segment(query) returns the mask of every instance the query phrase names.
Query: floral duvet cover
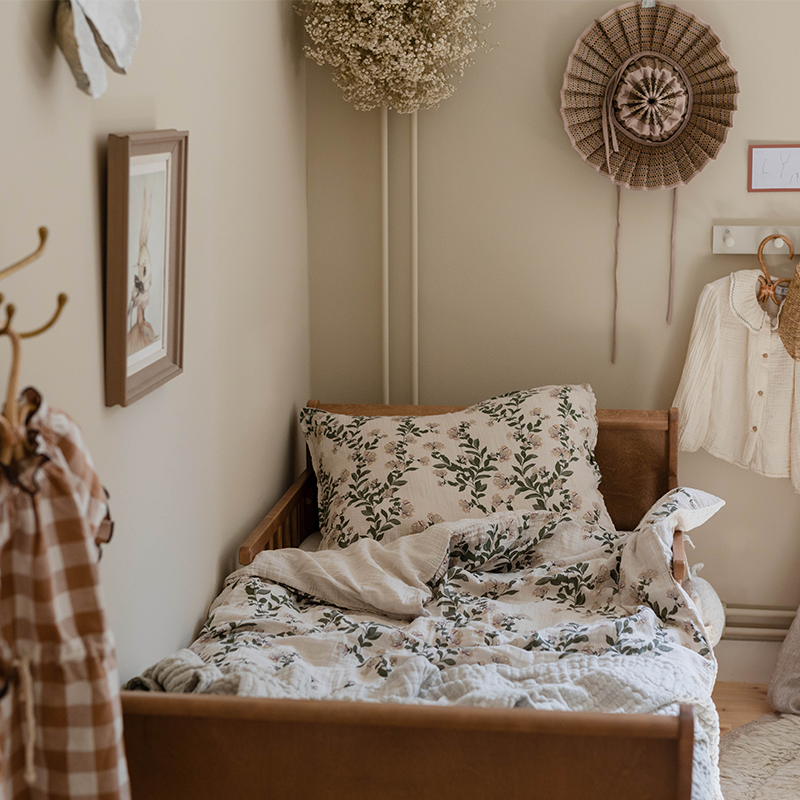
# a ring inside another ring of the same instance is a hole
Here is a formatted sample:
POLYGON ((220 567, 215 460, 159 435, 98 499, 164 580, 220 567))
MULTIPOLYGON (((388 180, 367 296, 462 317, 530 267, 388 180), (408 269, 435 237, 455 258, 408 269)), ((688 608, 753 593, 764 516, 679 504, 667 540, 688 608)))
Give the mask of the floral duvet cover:
POLYGON ((710 697, 717 666, 697 609, 671 573, 671 544, 676 522, 667 507, 631 533, 586 536, 586 525, 564 513, 504 512, 483 519, 441 524, 393 543, 393 551, 374 542, 317 554, 286 550, 261 553, 253 564, 230 574, 198 638, 190 647, 160 662, 129 684, 129 688, 283 697, 638 713, 676 714, 681 702, 695 706, 694 800, 718 799, 718 717, 710 697), (350 610, 335 603, 353 597, 350 610))

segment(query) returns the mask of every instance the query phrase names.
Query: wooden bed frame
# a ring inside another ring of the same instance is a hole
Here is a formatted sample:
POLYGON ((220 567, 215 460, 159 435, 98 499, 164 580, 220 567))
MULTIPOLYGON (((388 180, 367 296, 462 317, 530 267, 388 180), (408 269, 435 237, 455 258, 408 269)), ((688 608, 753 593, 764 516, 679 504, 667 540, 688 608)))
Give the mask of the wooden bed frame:
MULTIPOLYGON (((599 714, 595 713, 374 704, 353 702, 122 692, 126 747, 134 800, 243 800, 251 798, 351 800, 467 800, 488 797, 553 800, 628 800, 691 800, 693 707, 682 705, 678 716, 599 714)), ((600 487, 613 522, 619 530, 631 530, 658 497, 677 485, 677 409, 665 411, 598 410, 599 430, 596 457, 603 479, 600 487)), ((317 529, 315 477, 309 466, 240 547, 239 561, 248 565, 259 551, 296 545, 317 529)), ((427 415, 463 410, 454 407, 330 405, 312 401, 308 405, 337 413, 374 416, 427 415)), ((673 573, 682 581, 686 568, 682 533, 674 541, 673 573)))

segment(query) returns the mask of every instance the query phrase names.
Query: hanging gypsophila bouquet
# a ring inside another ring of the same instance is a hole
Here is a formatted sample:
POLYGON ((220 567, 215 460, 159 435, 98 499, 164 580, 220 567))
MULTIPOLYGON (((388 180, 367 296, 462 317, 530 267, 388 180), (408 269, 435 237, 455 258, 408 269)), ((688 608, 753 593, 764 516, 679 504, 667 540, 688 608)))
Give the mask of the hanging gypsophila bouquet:
POLYGON ((360 110, 366 111, 385 105, 400 113, 410 113, 419 109, 434 108, 455 92, 454 79, 463 75, 475 51, 489 48, 481 35, 489 26, 477 20, 478 7, 492 8, 496 0, 303 0, 298 7, 311 42, 304 47, 305 54, 321 65, 330 64, 334 71, 334 81, 343 90, 344 98, 360 110))

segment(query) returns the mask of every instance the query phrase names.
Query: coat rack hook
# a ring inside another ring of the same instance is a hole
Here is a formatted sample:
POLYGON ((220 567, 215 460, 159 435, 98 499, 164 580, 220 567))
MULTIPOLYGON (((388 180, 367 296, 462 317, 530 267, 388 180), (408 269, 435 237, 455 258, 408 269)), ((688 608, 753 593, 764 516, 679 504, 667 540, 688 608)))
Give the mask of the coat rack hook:
POLYGON ((64 293, 58 294, 57 303, 57 307, 55 313, 47 323, 35 330, 19 334, 20 338, 31 338, 37 336, 46 331, 55 324, 68 300, 68 296, 64 293))
POLYGON ((39 245, 36 250, 24 258, 0 271, 0 279, 8 276, 19 270, 28 264, 40 257, 44 249, 48 236, 48 229, 43 226, 38 229, 40 240, 39 245))
POLYGON ((6 307, 6 322, 4 326, 0 329, 0 334, 3 334, 9 331, 12 319, 16 311, 16 308, 14 304, 9 303, 6 307))

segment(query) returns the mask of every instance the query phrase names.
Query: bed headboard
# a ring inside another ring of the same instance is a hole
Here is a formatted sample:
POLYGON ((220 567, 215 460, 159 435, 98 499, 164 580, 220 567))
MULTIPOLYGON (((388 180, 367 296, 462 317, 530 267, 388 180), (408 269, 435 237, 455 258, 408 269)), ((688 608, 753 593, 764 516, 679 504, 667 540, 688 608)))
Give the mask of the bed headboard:
MULTIPOLYGON (((678 434, 678 409, 673 408, 662 411, 597 409, 599 432, 595 455, 603 478, 600 487, 613 522, 618 530, 632 530, 651 506, 667 491, 677 486, 678 434)), ((311 400, 308 406, 339 414, 371 416, 426 416, 461 411, 467 407, 395 405, 325 404, 311 400)))

